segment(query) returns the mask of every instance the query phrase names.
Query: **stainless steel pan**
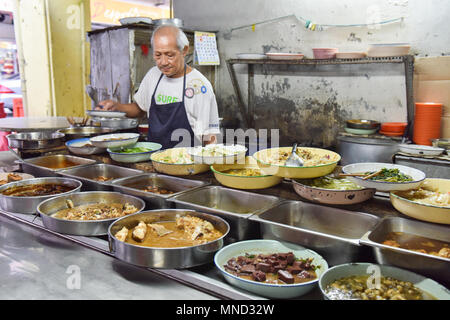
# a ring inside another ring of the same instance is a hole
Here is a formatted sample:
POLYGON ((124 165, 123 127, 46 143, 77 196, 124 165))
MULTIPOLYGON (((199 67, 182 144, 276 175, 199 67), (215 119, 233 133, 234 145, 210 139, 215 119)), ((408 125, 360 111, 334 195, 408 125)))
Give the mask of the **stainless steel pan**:
POLYGON ((227 222, 218 217, 199 212, 187 210, 164 209, 162 210, 151 210, 127 216, 118 220, 111 224, 108 231, 110 250, 116 258, 138 266, 154 268, 187 268, 212 262, 215 253, 223 247, 224 238, 227 236, 230 228, 227 222), (212 223, 216 229, 223 233, 222 237, 213 241, 203 244, 189 247, 171 248, 154 248, 135 245, 120 241, 114 235, 125 226, 130 229, 135 227, 141 221, 148 223, 153 223, 161 221, 175 221, 176 216, 183 216, 188 215, 195 216, 208 221, 212 223))

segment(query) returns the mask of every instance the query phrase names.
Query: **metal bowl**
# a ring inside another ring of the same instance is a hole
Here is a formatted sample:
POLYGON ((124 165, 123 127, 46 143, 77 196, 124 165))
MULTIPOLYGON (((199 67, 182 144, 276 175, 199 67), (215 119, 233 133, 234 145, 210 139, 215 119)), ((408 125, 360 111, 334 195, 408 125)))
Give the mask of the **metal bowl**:
POLYGON ((38 206, 42 201, 55 197, 55 195, 50 195, 30 197, 24 197, 6 196, 1 193, 9 188, 14 187, 37 184, 52 183, 73 187, 73 189, 67 192, 58 195, 68 195, 79 191, 82 185, 80 181, 74 179, 61 177, 45 177, 43 178, 38 178, 23 180, 6 184, 0 187, 0 207, 7 212, 27 214, 35 214, 38 206))
POLYGON ((438 283, 432 280, 415 273, 398 268, 389 266, 366 263, 350 263, 336 266, 327 270, 321 277, 319 281, 319 286, 324 298, 328 300, 332 298, 325 293, 326 287, 333 282, 341 278, 352 276, 360 276, 365 275, 372 276, 372 274, 378 274, 385 277, 391 277, 398 280, 412 282, 416 287, 429 294, 433 297, 439 300, 450 300, 450 291, 438 283))
POLYGON ((380 127, 381 123, 377 121, 372 120, 360 119, 350 119, 352 120, 347 120, 346 123, 348 128, 359 129, 377 129, 380 127))
POLYGON ((115 129, 113 130, 118 130, 133 129, 137 127, 139 123, 139 120, 135 118, 115 118, 99 117, 95 117, 93 118, 92 119, 92 124, 95 126, 105 127, 115 129))
POLYGON ((57 147, 63 144, 65 135, 60 132, 56 132, 40 131, 38 132, 30 132, 11 134, 7 135, 8 143, 10 148, 15 148, 24 150, 27 149, 40 149, 57 147))
POLYGON ((70 199, 75 206, 98 203, 100 202, 111 203, 119 202, 123 204, 128 203, 133 205, 137 208, 139 212, 143 210, 145 206, 144 201, 136 197, 115 192, 94 191, 90 192, 81 192, 74 194, 57 196, 40 203, 37 210, 41 217, 45 227, 53 231, 65 234, 88 236, 93 236, 106 235, 110 224, 118 218, 98 220, 69 220, 52 217, 52 215, 60 210, 67 208, 66 200, 70 199))
POLYGON ((340 190, 328 189, 310 186, 304 183, 300 180, 292 180, 293 186, 296 193, 302 197, 311 201, 321 203, 328 204, 347 205, 359 203, 363 202, 373 197, 377 189, 371 188, 366 188, 350 190, 340 190))
POLYGON ((58 132, 63 133, 65 136, 65 140, 67 141, 77 139, 92 137, 98 135, 111 133, 115 131, 117 129, 105 127, 97 127, 93 126, 91 127, 72 127, 58 130, 58 132))
POLYGON ((211 170, 212 170, 217 181, 223 185, 228 187, 240 189, 262 189, 271 187, 281 183, 283 178, 275 176, 268 175, 250 176, 241 176, 229 174, 224 171, 232 169, 260 169, 257 165, 255 160, 251 157, 246 157, 244 164, 234 164, 230 165, 224 164, 215 164, 211 166, 211 170))
POLYGON ((164 209, 146 211, 124 217, 111 224, 108 231, 110 250, 116 258, 138 266, 154 268, 187 268, 212 262, 215 253, 223 247, 224 238, 227 236, 230 228, 227 222, 218 217, 204 213, 188 210, 164 209), (125 226, 130 229, 136 226, 140 220, 149 223, 153 223, 161 221, 174 221, 177 216, 184 216, 186 215, 195 216, 208 221, 212 223, 216 229, 222 232, 223 236, 218 239, 207 243, 189 247, 169 248, 156 248, 140 246, 120 241, 114 235, 125 226))

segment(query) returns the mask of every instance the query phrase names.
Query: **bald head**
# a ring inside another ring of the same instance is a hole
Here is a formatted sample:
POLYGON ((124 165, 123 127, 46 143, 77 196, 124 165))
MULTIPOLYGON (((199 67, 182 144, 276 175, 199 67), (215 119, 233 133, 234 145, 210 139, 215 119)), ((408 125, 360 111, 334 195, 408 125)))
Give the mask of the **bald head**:
POLYGON ((184 51, 185 47, 189 47, 189 42, 184 32, 176 26, 170 25, 161 25, 154 30, 152 34, 151 41, 151 45, 153 49, 154 47, 155 38, 162 39, 160 38, 165 38, 168 42, 175 41, 177 47, 180 51, 184 51))

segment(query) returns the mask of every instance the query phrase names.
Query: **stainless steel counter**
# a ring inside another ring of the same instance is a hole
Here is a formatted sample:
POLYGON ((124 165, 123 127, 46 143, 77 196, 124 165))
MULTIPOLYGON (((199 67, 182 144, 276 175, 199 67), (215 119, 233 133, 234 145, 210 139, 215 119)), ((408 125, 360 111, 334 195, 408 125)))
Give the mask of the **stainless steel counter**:
MULTIPOLYGON (((182 270, 172 269, 146 269, 133 266, 115 259, 110 253, 106 237, 89 237, 64 235, 50 231, 43 226, 40 216, 10 213, 0 210, 0 299, 159 299, 168 299, 199 300, 214 299, 265 300, 265 298, 233 287, 224 281, 220 273, 212 263, 197 267, 182 270), (77 265, 81 274, 81 289, 67 289, 67 283, 76 284, 75 278, 68 278, 77 271, 77 265), (25 286, 23 279, 30 281, 25 286)), ((305 300, 318 300, 323 298, 318 287, 298 299, 305 300)))
POLYGON ((102 253, 84 247, 71 241, 13 219, 4 215, 0 215, 0 299, 147 299, 170 299, 197 300, 216 299, 212 295, 199 291, 147 270, 129 265, 102 253))

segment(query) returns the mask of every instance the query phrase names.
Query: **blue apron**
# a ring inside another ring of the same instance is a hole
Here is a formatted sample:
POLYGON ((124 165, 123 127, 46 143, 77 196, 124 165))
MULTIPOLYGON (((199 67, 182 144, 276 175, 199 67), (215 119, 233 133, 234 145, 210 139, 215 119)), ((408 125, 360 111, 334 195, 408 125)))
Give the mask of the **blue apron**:
POLYGON ((181 142, 183 143, 178 147, 193 147, 195 136, 188 119, 185 107, 185 95, 186 73, 186 64, 185 66, 183 80, 182 102, 178 102, 161 105, 156 104, 155 95, 159 84, 164 74, 161 74, 151 98, 151 104, 149 110, 148 123, 149 127, 148 134, 148 141, 159 143, 162 145, 162 149, 167 149, 172 148, 181 142), (173 141, 171 140, 172 132, 178 129, 186 129, 183 131, 189 133, 189 136, 184 137, 173 137, 179 140, 173 141))

